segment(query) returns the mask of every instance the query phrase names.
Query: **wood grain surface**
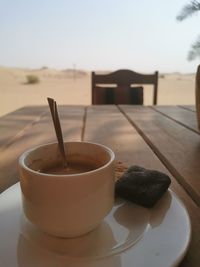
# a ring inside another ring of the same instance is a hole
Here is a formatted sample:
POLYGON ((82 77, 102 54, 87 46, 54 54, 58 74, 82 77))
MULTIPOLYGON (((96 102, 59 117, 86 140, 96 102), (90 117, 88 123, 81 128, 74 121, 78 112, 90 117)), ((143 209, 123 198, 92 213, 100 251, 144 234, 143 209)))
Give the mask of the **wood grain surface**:
POLYGON ((198 133, 199 135, 199 132, 197 124, 196 112, 194 112, 190 109, 186 109, 181 107, 173 106, 154 106, 153 109, 156 110, 162 114, 174 120, 178 123, 183 125, 183 126, 187 127, 192 130, 198 133))
MULTIPOLYGON (((154 152, 149 145, 137 131, 129 122, 122 113, 120 114, 117 107, 111 106, 93 106, 88 108, 87 113, 86 126, 84 140, 97 142, 109 146, 116 153, 116 160, 121 162, 128 166, 133 165, 139 165, 144 167, 161 171, 170 175, 172 182, 171 188, 185 204, 190 214, 191 222, 192 220, 193 236, 189 251, 180 266, 199 266, 200 256, 193 252, 200 244, 200 238, 199 234, 200 228, 200 215, 199 208, 196 204, 190 197, 184 189, 171 174, 169 171, 154 152)), ((131 106, 128 108, 122 107, 130 113, 133 107, 131 106)), ((135 112, 137 108, 133 112, 137 118, 139 114, 135 112)), ((141 111, 145 108, 141 107, 141 111)))
MULTIPOLYGON (((200 261, 200 255, 199 251, 200 243, 200 203, 200 137, 195 128, 195 113, 190 108, 180 107, 151 107, 120 105, 119 107, 113 105, 85 107, 81 106, 59 106, 59 112, 65 141, 78 141, 82 140, 96 142, 106 145, 112 149, 116 155, 116 161, 122 162, 125 166, 138 165, 148 168, 158 170, 168 174, 172 181, 171 188, 184 203, 190 215, 192 227, 192 240, 188 251, 184 259, 180 265, 182 267, 199 267, 200 261)), ((0 190, 1 192, 13 184, 18 181, 18 177, 17 164, 19 155, 29 148, 45 143, 57 141, 56 140, 50 113, 46 105, 42 107, 27 107, 0 118, 0 129, 2 129, 0 136, 0 190)))
MULTIPOLYGON (((26 150, 42 144, 53 142, 57 142, 56 136, 54 131, 53 124, 50 113, 49 111, 32 125, 32 126, 25 129, 22 134, 16 136, 16 137, 10 145, 0 153, 0 192, 1 192, 19 180, 18 175, 18 159, 21 154, 26 150)), ((81 136, 83 127, 83 121, 85 109, 84 107, 59 107, 59 112, 62 125, 63 137, 65 141, 70 141, 81 140, 81 136)), ((27 109, 23 110, 27 112, 27 109)))

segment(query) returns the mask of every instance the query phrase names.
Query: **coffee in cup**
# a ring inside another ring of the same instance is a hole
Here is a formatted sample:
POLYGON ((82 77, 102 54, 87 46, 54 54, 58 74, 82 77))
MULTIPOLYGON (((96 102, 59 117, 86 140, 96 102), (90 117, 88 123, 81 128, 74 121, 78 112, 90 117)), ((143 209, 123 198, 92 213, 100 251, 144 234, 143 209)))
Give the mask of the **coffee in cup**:
POLYGON ((27 151, 23 153, 19 160, 20 183, 21 187, 23 208, 26 217, 41 230, 51 235, 61 237, 76 237, 85 234, 98 226, 103 219, 110 211, 114 202, 114 153, 108 148, 100 144, 85 142, 65 142, 68 163, 67 168, 63 166, 57 143, 43 145, 27 151))

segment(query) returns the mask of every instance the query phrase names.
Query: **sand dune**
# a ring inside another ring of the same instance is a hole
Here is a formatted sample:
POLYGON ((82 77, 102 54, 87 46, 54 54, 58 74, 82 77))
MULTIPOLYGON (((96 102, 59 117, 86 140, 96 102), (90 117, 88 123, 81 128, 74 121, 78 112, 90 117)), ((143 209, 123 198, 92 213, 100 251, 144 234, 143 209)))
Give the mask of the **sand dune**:
MULTIPOLYGON (((52 69, 45 67, 38 69, 30 70, 32 69, 10 68, 0 67, 0 116, 1 116, 23 106, 30 105, 47 105, 46 98, 47 96, 55 98, 59 104, 86 105, 91 105, 91 73, 83 70, 78 70, 74 71, 73 69, 60 70, 52 69), (26 84, 26 75, 34 75, 38 77, 40 81, 38 84, 26 84)), ((160 74, 158 89, 158 104, 161 105, 189 104, 189 105, 194 104, 195 100, 194 87, 195 89, 195 78, 194 74, 168 73, 170 74, 160 74)), ((152 86, 144 86, 145 90, 144 95, 144 105, 152 105, 152 86)))

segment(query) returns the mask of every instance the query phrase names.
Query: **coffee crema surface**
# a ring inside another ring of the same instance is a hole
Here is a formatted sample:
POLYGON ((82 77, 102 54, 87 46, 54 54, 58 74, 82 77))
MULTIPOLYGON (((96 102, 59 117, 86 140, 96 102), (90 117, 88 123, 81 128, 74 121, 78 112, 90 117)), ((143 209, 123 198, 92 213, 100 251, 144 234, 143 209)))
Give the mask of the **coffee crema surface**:
POLYGON ((68 166, 64 166, 62 162, 58 162, 39 170, 39 172, 49 174, 63 175, 70 174, 76 174, 88 172, 96 169, 100 167, 100 166, 101 165, 96 162, 80 160, 78 161, 69 161, 67 165, 68 166))

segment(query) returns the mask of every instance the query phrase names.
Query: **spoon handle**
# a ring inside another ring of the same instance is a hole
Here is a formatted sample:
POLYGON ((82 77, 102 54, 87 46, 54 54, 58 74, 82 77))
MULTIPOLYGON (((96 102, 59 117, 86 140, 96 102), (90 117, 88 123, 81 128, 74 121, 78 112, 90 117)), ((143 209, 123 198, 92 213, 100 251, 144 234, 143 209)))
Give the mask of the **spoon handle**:
POLYGON ((64 166, 67 166, 67 163, 65 150, 63 138, 60 122, 57 106, 57 105, 55 100, 51 98, 47 98, 49 105, 53 122, 57 138, 60 152, 61 154, 64 166))

